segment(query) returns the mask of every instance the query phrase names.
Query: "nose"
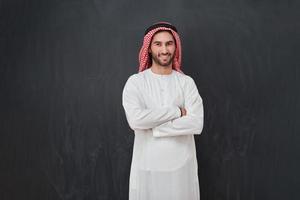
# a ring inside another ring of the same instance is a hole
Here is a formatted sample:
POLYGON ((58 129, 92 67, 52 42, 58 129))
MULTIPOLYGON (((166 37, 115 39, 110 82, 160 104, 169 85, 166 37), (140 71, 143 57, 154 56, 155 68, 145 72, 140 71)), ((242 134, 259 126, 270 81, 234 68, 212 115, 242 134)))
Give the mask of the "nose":
POLYGON ((168 52, 167 49, 166 45, 162 45, 161 53, 164 54, 166 54, 168 52))

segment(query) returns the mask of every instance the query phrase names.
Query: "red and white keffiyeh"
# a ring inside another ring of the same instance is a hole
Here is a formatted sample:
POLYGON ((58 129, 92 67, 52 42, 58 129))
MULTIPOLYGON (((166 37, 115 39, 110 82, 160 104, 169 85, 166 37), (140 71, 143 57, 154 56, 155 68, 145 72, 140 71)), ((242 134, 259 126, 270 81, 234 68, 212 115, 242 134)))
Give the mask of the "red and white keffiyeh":
POLYGON ((149 55, 149 51, 148 51, 150 47, 152 39, 156 32, 163 30, 166 30, 171 32, 175 40, 176 46, 175 54, 172 66, 173 69, 182 73, 181 68, 181 60, 182 54, 181 49, 182 51, 181 45, 180 38, 177 32, 170 28, 161 26, 162 27, 158 27, 148 32, 144 37, 143 44, 140 50, 139 55, 139 72, 143 71, 148 68, 150 67, 151 62, 151 58, 149 55))

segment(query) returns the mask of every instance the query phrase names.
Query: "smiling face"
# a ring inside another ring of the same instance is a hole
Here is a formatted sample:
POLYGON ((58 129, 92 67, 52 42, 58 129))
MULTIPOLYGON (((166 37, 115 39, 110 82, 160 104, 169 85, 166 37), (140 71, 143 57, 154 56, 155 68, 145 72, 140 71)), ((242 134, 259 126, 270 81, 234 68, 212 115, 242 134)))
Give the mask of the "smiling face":
POLYGON ((172 63, 174 58, 176 48, 175 41, 172 34, 168 31, 162 31, 158 32, 153 36, 151 44, 149 50, 150 55, 151 53, 152 61, 152 65, 155 65, 163 67, 172 67, 172 63))

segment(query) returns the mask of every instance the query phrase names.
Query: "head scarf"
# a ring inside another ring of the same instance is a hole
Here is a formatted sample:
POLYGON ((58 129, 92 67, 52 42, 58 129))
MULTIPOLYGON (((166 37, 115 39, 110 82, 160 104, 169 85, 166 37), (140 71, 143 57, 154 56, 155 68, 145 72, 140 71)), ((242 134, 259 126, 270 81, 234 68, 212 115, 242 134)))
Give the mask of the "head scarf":
POLYGON ((177 32, 177 30, 174 26, 167 22, 160 22, 154 24, 148 28, 145 32, 143 43, 139 53, 139 72, 143 71, 148 68, 150 67, 151 62, 151 58, 149 55, 149 50, 153 36, 159 31, 163 30, 170 31, 172 34, 175 40, 176 46, 175 54, 172 65, 172 68, 176 70, 177 71, 182 72, 180 68, 181 68, 181 55, 182 57, 181 49, 181 45, 180 38, 177 32))

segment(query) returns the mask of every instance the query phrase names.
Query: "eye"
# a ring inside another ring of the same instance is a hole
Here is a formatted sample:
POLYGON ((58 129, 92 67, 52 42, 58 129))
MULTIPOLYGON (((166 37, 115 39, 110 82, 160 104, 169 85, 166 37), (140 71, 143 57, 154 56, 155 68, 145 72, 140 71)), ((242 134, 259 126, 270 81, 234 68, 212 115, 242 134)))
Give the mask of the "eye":
POLYGON ((171 41, 167 43, 168 46, 172 46, 174 43, 171 41))

